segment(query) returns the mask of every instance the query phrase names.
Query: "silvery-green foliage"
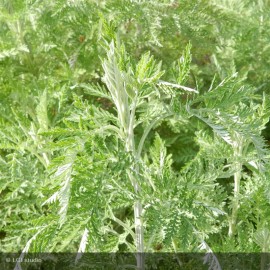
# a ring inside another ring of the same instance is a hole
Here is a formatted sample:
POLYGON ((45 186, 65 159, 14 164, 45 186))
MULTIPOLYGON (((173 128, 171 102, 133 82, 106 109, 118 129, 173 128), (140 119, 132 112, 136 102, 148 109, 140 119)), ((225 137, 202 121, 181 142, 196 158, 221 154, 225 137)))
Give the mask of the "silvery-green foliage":
POLYGON ((136 226, 140 220, 143 230, 144 251, 187 252, 203 250, 210 254, 206 259, 209 266, 219 267, 215 251, 267 251, 269 222, 269 151, 263 134, 269 138, 265 129, 269 120, 269 96, 267 92, 269 77, 268 67, 269 5, 267 1, 207 1, 111 1, 2 1, 0 23, 0 70, 2 75, 0 81, 0 199, 1 213, 0 237, 2 251, 61 251, 78 252, 74 259, 78 264, 82 258, 80 252, 93 252, 138 251, 136 226), (142 219, 134 217, 134 207, 139 201, 142 219))

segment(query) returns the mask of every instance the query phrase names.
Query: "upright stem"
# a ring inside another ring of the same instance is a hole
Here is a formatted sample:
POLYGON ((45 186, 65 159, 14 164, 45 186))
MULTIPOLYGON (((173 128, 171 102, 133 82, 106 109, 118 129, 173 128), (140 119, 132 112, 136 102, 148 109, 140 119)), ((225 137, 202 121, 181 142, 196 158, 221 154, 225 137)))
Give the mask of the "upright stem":
MULTIPOLYGON (((144 232, 142 214, 142 206, 141 202, 138 198, 134 203, 134 212, 135 234, 135 242, 137 253, 137 270, 144 270, 144 259, 143 255, 144 249, 144 232)), ((132 153, 133 157, 135 158, 135 162, 139 161, 136 153, 134 135, 134 130, 133 130, 135 115, 137 95, 134 101, 133 107, 131 111, 129 121, 129 125, 126 129, 126 150, 132 153)), ((134 165, 128 173, 129 177, 134 188, 135 194, 139 195, 141 188, 138 181, 139 175, 139 169, 137 164, 134 165)))
MULTIPOLYGON (((135 232, 135 242, 137 253, 137 269, 140 270, 144 270, 144 260, 143 256, 144 248, 144 232, 142 214, 142 206, 141 202, 138 198, 134 203, 134 212, 135 232)), ((135 171, 135 177, 132 172, 128 173, 130 179, 134 187, 134 190, 136 194, 140 194, 140 186, 138 180, 138 169, 136 165, 132 168, 132 171, 135 171)))
MULTIPOLYGON (((135 233, 135 242, 137 253, 137 269, 140 270, 144 270, 144 259, 143 255, 144 249, 144 232, 142 214, 142 206, 141 202, 138 198, 134 203, 134 213, 135 233)), ((140 194, 140 187, 138 181, 131 172, 128 172, 129 177, 134 187, 134 190, 136 194, 140 194)), ((136 168, 134 172, 137 172, 136 168)))
POLYGON ((237 169, 240 171, 237 171, 234 175, 234 196, 232 206, 232 212, 231 217, 229 223, 229 236, 231 237, 235 235, 237 220, 239 205, 239 197, 240 189, 241 171, 241 164, 237 164, 237 169))
POLYGON ((135 96, 132 98, 127 90, 127 83, 123 72, 119 67, 118 59, 116 58, 123 52, 118 51, 120 44, 116 43, 118 48, 115 52, 115 45, 112 41, 107 52, 108 59, 103 61, 102 65, 105 72, 104 78, 103 78, 110 92, 112 99, 114 102, 117 109, 118 117, 120 125, 120 132, 122 139, 124 136, 125 144, 125 150, 132 155, 135 161, 134 163, 128 171, 128 176, 134 188, 134 192, 136 196, 134 204, 135 241, 137 253, 137 270, 144 270, 144 262, 143 258, 144 246, 144 235, 142 215, 142 205, 139 196, 140 192, 139 173, 139 167, 138 163, 139 159, 135 148, 134 131, 135 114, 136 110, 138 95, 138 91, 135 91, 135 96))
MULTIPOLYGON (((236 160, 235 166, 234 181, 234 197, 232 203, 232 213, 229 222, 229 230, 228 234, 230 238, 231 237, 235 235, 236 231, 237 220, 238 212, 240 205, 239 197, 240 191, 240 185, 241 177, 242 165, 240 161, 236 160)), ((242 140, 239 140, 234 146, 234 157, 237 159, 241 156, 242 152, 242 140)))
POLYGON ((144 259, 143 255, 144 249, 144 232, 142 216, 142 205, 140 201, 138 200, 137 200, 134 205, 134 209, 135 229, 136 242, 137 252, 137 268, 140 270, 144 270, 144 259))

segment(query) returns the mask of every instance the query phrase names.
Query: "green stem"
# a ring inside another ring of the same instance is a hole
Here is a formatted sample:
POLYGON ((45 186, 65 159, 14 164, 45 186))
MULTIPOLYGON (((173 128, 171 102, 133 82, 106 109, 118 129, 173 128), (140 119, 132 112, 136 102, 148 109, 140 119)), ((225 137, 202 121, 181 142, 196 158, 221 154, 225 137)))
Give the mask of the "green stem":
POLYGON ((152 121, 145 130, 142 136, 138 146, 137 153, 137 158, 140 157, 143 147, 145 140, 147 137, 152 128, 160 121, 168 117, 174 115, 171 113, 167 113, 169 114, 166 114, 152 121))

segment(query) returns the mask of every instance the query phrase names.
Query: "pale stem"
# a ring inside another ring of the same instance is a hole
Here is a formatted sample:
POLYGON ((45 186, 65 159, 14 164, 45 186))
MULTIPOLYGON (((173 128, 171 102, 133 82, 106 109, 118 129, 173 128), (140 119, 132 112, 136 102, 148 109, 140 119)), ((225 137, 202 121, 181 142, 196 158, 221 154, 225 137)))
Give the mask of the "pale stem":
MULTIPOLYGON (((232 203, 232 212, 231 216, 229 220, 229 230, 228 234, 230 238, 231 237, 235 235, 236 231, 237 220, 238 212, 240 205, 239 197, 240 191, 240 184, 241 178, 242 164, 238 161, 237 160, 235 165, 234 182, 234 197, 232 203)), ((241 156, 242 152, 242 143, 235 145, 234 150, 234 155, 237 159, 238 158, 241 156)))
MULTIPOLYGON (((141 202, 138 198, 134 204, 134 212, 135 234, 135 242, 137 253, 137 270, 144 270, 144 258, 143 254, 144 250, 144 232, 142 214, 142 206, 141 202)), ((133 108, 130 114, 129 125, 124 128, 126 132, 126 150, 132 153, 133 157, 138 158, 136 154, 135 148, 134 133, 133 127, 134 123, 136 106, 136 99, 135 99, 133 108)), ((132 167, 130 172, 128 172, 129 177, 134 187, 135 194, 140 194, 140 187, 138 179, 139 173, 137 164, 132 167), (134 176, 132 171, 136 174, 134 176)))

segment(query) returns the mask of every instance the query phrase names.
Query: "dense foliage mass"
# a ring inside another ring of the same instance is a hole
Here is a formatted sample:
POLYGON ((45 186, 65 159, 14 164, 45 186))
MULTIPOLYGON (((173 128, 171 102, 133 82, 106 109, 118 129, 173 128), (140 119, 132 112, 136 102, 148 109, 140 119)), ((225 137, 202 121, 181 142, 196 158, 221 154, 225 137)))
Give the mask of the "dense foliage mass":
MULTIPOLYGON (((215 252, 268 252, 270 248, 270 188, 268 139, 270 139, 268 124, 270 113, 269 87, 270 23, 268 0, 245 1, 225 0, 174 1, 170 0, 123 0, 115 1, 35 0, 13 1, 1 0, 0 27, 0 137, 0 230, 1 252, 140 252, 204 252, 210 254, 206 261, 212 269, 222 269, 215 252)), ((137 269, 144 269, 144 258, 137 256, 137 269)))

